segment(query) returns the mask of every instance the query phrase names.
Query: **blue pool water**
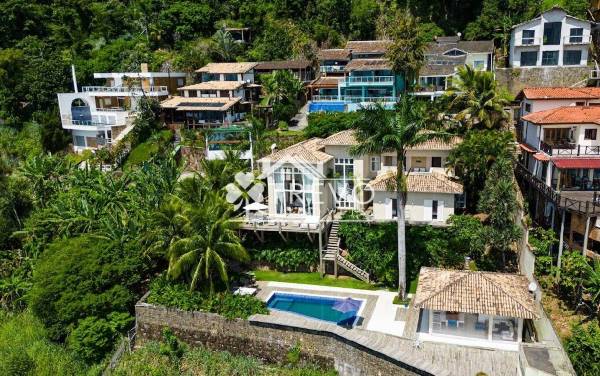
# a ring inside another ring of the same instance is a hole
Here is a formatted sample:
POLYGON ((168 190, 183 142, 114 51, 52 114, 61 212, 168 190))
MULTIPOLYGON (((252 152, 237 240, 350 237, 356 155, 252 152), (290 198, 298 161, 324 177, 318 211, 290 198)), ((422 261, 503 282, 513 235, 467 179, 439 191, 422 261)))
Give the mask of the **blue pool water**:
POLYGON ((324 102, 310 102, 308 110, 309 113, 316 112, 344 112, 346 108, 345 102, 322 101, 324 102))
POLYGON ((353 325, 358 311, 360 307, 355 311, 344 313, 338 311, 332 308, 334 304, 344 300, 335 298, 316 296, 282 293, 276 292, 270 298, 267 303, 268 308, 295 313, 305 316, 342 325, 353 325))

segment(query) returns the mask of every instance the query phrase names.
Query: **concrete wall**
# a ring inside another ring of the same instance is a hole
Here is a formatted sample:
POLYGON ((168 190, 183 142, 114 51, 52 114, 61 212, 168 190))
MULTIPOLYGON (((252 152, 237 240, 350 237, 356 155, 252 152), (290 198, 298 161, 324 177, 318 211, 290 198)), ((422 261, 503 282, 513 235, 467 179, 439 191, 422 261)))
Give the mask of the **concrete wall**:
POLYGON ((568 87, 577 84, 580 86, 586 86, 584 81, 588 78, 591 68, 586 66, 581 67, 551 67, 513 68, 496 68, 495 73, 498 84, 507 88, 513 95, 517 95, 523 88, 528 87, 545 86, 543 87, 562 86, 568 87))
POLYGON ((145 303, 137 303, 136 308, 136 317, 137 329, 136 336, 137 344, 142 344, 148 340, 161 340, 163 328, 169 327, 179 339, 193 346, 201 345, 213 350, 223 351, 256 357, 271 363, 285 362, 287 353, 295 346, 300 345, 301 359, 328 368, 335 368, 341 376, 399 375, 397 376, 429 375, 429 373, 413 369, 409 366, 373 350, 368 349, 356 343, 337 337, 332 333, 261 323, 253 323, 247 320, 229 320, 215 314, 183 311, 150 305, 145 303))

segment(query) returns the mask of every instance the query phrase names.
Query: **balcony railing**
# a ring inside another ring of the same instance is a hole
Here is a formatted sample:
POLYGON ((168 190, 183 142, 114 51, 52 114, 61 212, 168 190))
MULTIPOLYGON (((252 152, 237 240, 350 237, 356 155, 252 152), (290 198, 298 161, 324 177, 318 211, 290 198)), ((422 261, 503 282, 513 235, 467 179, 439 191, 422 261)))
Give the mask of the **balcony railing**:
POLYGON ((580 36, 564 36, 563 39, 563 45, 568 45, 589 44, 591 41, 591 35, 584 35, 580 36))
POLYGON ((336 95, 313 95, 312 98, 313 101, 340 101, 341 99, 336 95))
POLYGON ((540 144, 540 149, 546 153, 551 156, 584 156, 593 155, 597 156, 600 155, 600 146, 596 146, 576 145, 572 143, 564 144, 554 144, 554 145, 541 141, 540 144))
POLYGON ((134 93, 149 92, 164 92, 168 91, 167 86, 149 86, 145 87, 137 86, 86 86, 82 87, 82 92, 89 92, 112 93, 126 93, 130 92, 134 93))
POLYGON ((92 114, 91 119, 87 120, 78 119, 74 119, 71 115, 66 114, 61 116, 62 122, 63 125, 84 126, 108 127, 113 126, 121 126, 126 125, 128 121, 132 119, 131 114, 127 112, 123 112, 109 115, 92 114))
POLYGON ((415 88, 415 91, 418 92, 432 92, 445 91, 447 90, 445 86, 443 85, 428 85, 424 86, 419 86, 415 88))
POLYGON ((344 70, 345 66, 335 65, 337 66, 320 66, 320 72, 323 73, 341 72, 344 70))
POLYGON ((346 80, 347 83, 391 83, 395 80, 393 76, 349 76, 346 80))
POLYGON ((376 97, 372 97, 352 96, 344 96, 344 100, 350 102, 354 103, 367 102, 397 102, 397 97, 390 96, 376 97))

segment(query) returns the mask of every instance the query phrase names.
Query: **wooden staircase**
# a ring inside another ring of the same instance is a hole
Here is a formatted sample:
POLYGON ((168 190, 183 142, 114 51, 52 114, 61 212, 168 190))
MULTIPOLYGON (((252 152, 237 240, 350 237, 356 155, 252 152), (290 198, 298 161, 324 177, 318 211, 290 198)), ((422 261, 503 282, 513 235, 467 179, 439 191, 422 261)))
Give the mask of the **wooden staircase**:
POLYGON ((363 281, 370 282, 370 278, 369 273, 363 270, 342 256, 339 252, 340 240, 338 235, 339 227, 339 221, 333 221, 330 229, 327 246, 325 250, 322 250, 323 254, 322 256, 324 261, 332 261, 334 264, 334 273, 337 278, 338 267, 341 267, 363 281))

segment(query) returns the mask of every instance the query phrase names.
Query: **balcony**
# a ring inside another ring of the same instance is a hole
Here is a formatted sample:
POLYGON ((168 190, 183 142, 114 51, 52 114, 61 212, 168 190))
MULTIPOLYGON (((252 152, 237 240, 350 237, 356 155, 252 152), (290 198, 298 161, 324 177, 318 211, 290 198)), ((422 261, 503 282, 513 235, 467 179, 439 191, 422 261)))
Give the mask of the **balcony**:
POLYGON ((313 101, 341 101, 341 99, 336 95, 313 95, 312 98, 313 101))
POLYGON ((428 93, 443 92, 447 90, 447 88, 443 85, 427 85, 425 86, 419 86, 415 88, 415 93, 428 93))
POLYGON ((350 85, 357 84, 393 84, 394 80, 394 76, 350 76, 346 78, 345 83, 350 85))
POLYGON ((132 118, 128 112, 122 112, 109 115, 93 114, 89 120, 73 119, 72 115, 65 114, 61 116, 61 121, 64 129, 76 129, 80 130, 107 129, 111 127, 125 126, 132 118))
POLYGON ((577 145, 573 143, 551 143, 540 141, 540 149, 546 153, 551 156, 600 156, 600 146, 587 146, 577 145))
POLYGON ((591 35, 584 35, 580 36, 567 36, 563 37, 563 45, 581 45, 590 44, 591 42, 591 35))
POLYGON ((368 102, 374 102, 372 103, 379 102, 397 102, 398 98, 393 96, 372 97, 352 96, 344 96, 344 101, 355 103, 368 102))
POLYGON ((516 39, 515 42, 515 46, 518 47, 535 46, 539 46, 541 43, 541 38, 537 37, 529 37, 531 38, 526 38, 516 39))
POLYGON ((337 65, 333 66, 320 66, 320 69, 319 69, 321 73, 340 73, 344 71, 345 66, 337 65))
POLYGON ((168 95, 168 90, 167 86, 149 86, 145 87, 139 86, 85 86, 81 88, 83 92, 93 94, 105 94, 109 95, 113 94, 134 95, 139 95, 145 93, 151 95, 168 95))

